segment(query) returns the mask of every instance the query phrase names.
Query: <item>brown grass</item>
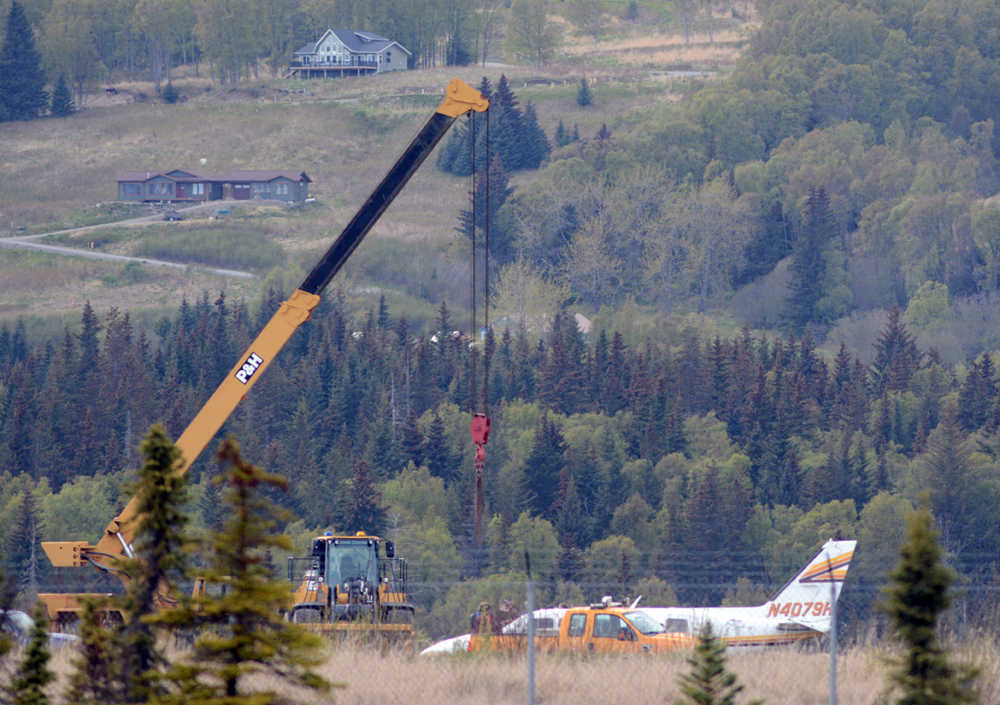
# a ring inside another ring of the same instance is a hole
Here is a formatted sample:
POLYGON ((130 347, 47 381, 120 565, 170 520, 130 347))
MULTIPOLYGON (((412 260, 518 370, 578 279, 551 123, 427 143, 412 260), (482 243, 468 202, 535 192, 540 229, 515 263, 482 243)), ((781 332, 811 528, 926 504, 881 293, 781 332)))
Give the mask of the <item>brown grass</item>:
MULTIPOLYGON (((527 670, 525 658, 486 655, 429 658, 395 652, 383 653, 367 647, 346 645, 331 649, 329 660, 318 670, 329 680, 347 685, 327 696, 304 695, 296 702, 347 705, 421 704, 448 705, 521 705, 527 701, 527 670)), ((690 670, 683 653, 658 656, 597 657, 583 658, 561 655, 539 655, 536 664, 536 701, 542 705, 614 705, 674 702, 678 694, 678 678, 690 670)), ((741 703, 760 697, 769 705, 824 705, 829 702, 829 656, 823 652, 776 649, 727 654, 727 666, 745 687, 741 703)), ((875 648, 853 648, 838 658, 838 700, 848 705, 864 705, 877 702, 886 685, 885 652, 875 648)), ((991 703, 1000 698, 1000 663, 992 644, 981 643, 963 647, 956 657, 980 665, 981 702, 991 703)), ((72 652, 64 651, 55 656, 54 665, 65 681, 72 652)), ((287 692, 282 683, 262 678, 261 686, 287 692)))

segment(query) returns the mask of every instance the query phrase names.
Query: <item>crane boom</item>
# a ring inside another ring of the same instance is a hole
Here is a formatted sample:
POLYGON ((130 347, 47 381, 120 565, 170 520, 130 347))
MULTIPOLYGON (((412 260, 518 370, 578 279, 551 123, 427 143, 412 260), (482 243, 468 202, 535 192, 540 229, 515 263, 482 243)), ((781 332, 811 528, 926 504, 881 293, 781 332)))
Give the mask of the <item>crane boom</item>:
MULTIPOLYGON (((413 174, 458 117, 471 111, 484 112, 489 106, 488 100, 477 90, 458 79, 452 79, 446 88, 444 100, 303 282, 281 306, 222 381, 175 443, 182 453, 176 472, 185 473, 215 435, 294 333, 310 316, 320 300, 320 295, 413 174)), ((44 541, 42 546, 54 566, 81 566, 89 564, 108 571, 118 558, 132 556, 131 544, 138 524, 138 497, 133 497, 120 514, 111 521, 95 546, 83 541, 44 541)), ((55 618, 58 611, 76 611, 63 594, 38 595, 49 607, 50 617, 55 618)))

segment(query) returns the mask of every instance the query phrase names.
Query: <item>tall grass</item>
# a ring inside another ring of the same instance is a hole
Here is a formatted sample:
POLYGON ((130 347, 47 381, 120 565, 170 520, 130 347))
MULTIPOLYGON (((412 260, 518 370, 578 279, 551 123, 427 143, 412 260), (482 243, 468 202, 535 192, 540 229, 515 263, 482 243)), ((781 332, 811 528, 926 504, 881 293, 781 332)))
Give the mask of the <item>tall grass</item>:
POLYGON ((145 238, 134 248, 137 255, 228 268, 240 268, 264 271, 285 262, 286 253, 266 232, 242 228, 238 229, 224 225, 220 226, 176 229, 169 228, 157 238, 145 238))
MULTIPOLYGON (((328 660, 318 671, 330 680, 347 684, 329 695, 295 694, 294 699, 304 705, 331 703, 339 705, 431 704, 436 705, 522 705, 527 702, 527 670, 524 656, 468 654, 431 658, 398 651, 381 651, 372 647, 348 642, 331 646, 328 660)), ((561 654, 538 654, 536 668, 536 702, 545 705, 637 705, 673 703, 678 696, 677 678, 689 672, 686 653, 679 654, 583 657, 561 654)), ((769 705, 826 705, 829 701, 829 656, 823 652, 780 649, 727 653, 727 666, 745 687, 740 703, 759 698, 769 705)), ((873 647, 855 647, 839 655, 837 686, 839 702, 849 705, 868 705, 881 702, 886 686, 886 650, 873 647)), ((1000 697, 1000 658, 991 642, 979 642, 959 648, 955 656, 980 665, 980 703, 996 703, 1000 697)), ((56 654, 55 669, 61 674, 63 685, 70 670, 71 649, 56 654)), ((259 678, 255 685, 292 695, 284 684, 269 678, 259 678)))

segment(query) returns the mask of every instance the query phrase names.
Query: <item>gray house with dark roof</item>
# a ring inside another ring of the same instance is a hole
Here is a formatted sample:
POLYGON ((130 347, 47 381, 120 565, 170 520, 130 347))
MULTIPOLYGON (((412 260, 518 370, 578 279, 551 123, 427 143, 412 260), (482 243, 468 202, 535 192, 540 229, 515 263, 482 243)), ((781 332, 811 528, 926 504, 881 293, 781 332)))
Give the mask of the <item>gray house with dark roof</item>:
POLYGON ((373 33, 329 28, 317 41, 310 43, 295 51, 288 75, 302 77, 337 77, 347 75, 373 74, 407 69, 411 52, 397 42, 373 33))
POLYGON ((157 202, 193 202, 226 199, 248 200, 253 199, 280 200, 288 202, 302 202, 308 197, 308 186, 311 180, 305 172, 282 170, 258 171, 235 171, 211 174, 176 169, 168 172, 126 172, 119 174, 117 181, 118 201, 157 202))

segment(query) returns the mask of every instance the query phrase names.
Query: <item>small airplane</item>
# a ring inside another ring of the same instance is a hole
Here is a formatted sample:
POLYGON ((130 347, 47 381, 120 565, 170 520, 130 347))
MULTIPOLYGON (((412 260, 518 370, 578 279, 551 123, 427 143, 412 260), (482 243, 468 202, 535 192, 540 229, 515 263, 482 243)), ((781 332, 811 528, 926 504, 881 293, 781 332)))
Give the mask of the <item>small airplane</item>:
POLYGON ((857 542, 853 540, 828 540, 807 566, 778 592, 775 597, 759 606, 723 607, 647 607, 639 608, 663 625, 665 632, 680 632, 697 636, 707 623, 711 625, 712 633, 729 647, 769 646, 793 643, 818 637, 830 631, 834 606, 839 597, 857 542))
MULTIPOLYGON (((838 600, 857 541, 851 540, 828 540, 807 566, 778 592, 774 598, 758 606, 724 607, 640 607, 641 596, 631 603, 630 609, 644 612, 668 634, 684 634, 695 638, 707 623, 711 625, 712 633, 730 648, 757 647, 790 644, 818 637, 830 631, 834 604, 838 600)), ((473 640, 469 633, 440 641, 421 651, 422 655, 468 651, 473 640)), ((543 635, 562 619, 568 610, 564 608, 544 608, 533 613, 537 633, 543 635)), ((503 634, 526 634, 526 613, 502 629, 503 634)))

